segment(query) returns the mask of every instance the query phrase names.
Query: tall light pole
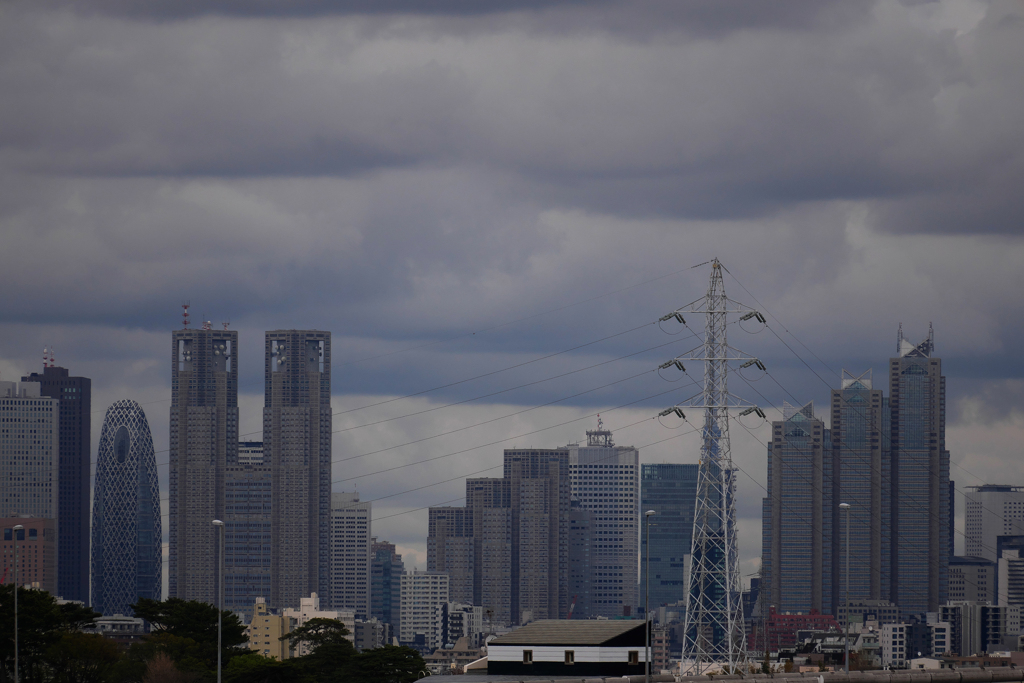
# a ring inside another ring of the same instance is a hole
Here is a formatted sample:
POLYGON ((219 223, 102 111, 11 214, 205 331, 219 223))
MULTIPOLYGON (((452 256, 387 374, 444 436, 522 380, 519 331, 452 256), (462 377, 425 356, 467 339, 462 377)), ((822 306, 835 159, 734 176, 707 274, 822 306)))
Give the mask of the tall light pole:
POLYGON ((224 588, 223 590, 224 576, 224 544, 225 526, 223 521, 215 519, 211 523, 219 529, 220 538, 219 557, 218 584, 218 631, 217 654, 217 683, 221 683, 222 673, 222 624, 223 602, 224 588))
POLYGON ((649 510, 645 512, 646 530, 646 549, 645 604, 645 679, 646 683, 650 683, 650 661, 651 657, 650 636, 651 632, 650 625, 649 597, 650 559, 650 518, 656 514, 656 510, 649 510))
POLYGON ((839 507, 845 515, 845 609, 844 632, 845 656, 845 672, 849 674, 849 626, 850 622, 849 605, 849 521, 850 505, 846 503, 840 503, 839 507))
POLYGON ((23 525, 15 525, 13 529, 14 553, 14 637, 15 659, 14 666, 15 672, 14 679, 15 683, 19 683, 20 679, 19 661, 18 606, 19 578, 18 537, 18 532, 24 529, 23 525))

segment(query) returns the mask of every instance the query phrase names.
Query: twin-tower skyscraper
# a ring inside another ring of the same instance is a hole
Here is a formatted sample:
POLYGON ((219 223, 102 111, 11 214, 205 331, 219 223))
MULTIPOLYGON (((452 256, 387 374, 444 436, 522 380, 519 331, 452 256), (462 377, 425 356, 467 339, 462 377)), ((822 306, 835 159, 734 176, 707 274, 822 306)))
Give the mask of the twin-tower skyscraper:
POLYGON ((265 389, 262 449, 250 439, 240 458, 238 393, 239 359, 238 332, 226 329, 216 330, 206 323, 201 330, 185 328, 172 333, 169 496, 169 596, 216 603, 220 584, 220 541, 214 519, 224 520, 224 609, 248 611, 260 596, 273 608, 297 606, 301 598, 317 591, 323 604, 330 605, 329 582, 332 416, 330 401, 331 333, 308 330, 278 330, 265 333, 264 356, 265 389))

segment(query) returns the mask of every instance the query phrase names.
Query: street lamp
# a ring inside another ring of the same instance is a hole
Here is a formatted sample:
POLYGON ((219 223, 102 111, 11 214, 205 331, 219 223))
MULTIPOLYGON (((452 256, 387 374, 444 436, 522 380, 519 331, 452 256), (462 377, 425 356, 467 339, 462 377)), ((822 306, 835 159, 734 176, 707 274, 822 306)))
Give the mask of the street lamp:
POLYGON ((649 510, 645 512, 646 528, 646 565, 645 590, 645 682, 650 683, 650 630, 649 589, 650 567, 650 517, 656 514, 656 510, 649 510))
POLYGON ((846 503, 840 503, 839 507, 845 515, 845 611, 844 630, 845 658, 845 672, 849 674, 849 624, 850 620, 849 607, 849 519, 850 505, 846 503))
POLYGON ((222 671, 222 624, 223 602, 224 564, 224 522, 216 519, 211 522, 214 526, 219 527, 220 537, 218 585, 218 632, 217 655, 217 683, 221 683, 222 671))
POLYGON ((19 581, 18 538, 18 532, 23 530, 24 526, 19 524, 13 527, 14 554, 14 635, 15 660, 14 665, 15 669, 14 682, 19 683, 20 677, 19 663, 18 624, 18 603, 19 581))

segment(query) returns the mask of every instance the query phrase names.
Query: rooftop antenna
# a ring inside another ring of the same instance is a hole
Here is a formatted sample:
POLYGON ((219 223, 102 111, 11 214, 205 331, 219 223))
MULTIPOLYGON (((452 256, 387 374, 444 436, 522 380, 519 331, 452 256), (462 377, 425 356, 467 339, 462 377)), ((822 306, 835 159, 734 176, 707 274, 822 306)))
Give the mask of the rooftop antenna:
POLYGON ((597 427, 599 431, 603 431, 603 421, 600 416, 600 414, 597 414, 598 423, 597 427))
POLYGON ((44 347, 43 352, 43 366, 44 370, 48 365, 48 355, 49 351, 47 347, 44 347))
MULTIPOLYGON (((54 346, 51 344, 49 348, 49 367, 56 367, 54 353, 54 346)), ((45 362, 44 365, 45 368, 45 362)))
POLYGON ((898 331, 897 350, 897 354, 902 353, 902 343, 903 339, 902 322, 899 323, 898 331))
POLYGON ((181 306, 183 310, 182 316, 183 328, 187 329, 190 323, 190 313, 189 315, 190 301, 185 301, 181 306))
POLYGON ((208 320, 205 320, 205 313, 201 316, 202 320, 202 330, 208 331, 212 329, 212 322, 208 320))
POLYGON ((230 321, 226 321, 228 322, 222 322, 223 329, 227 332, 230 324, 230 321))

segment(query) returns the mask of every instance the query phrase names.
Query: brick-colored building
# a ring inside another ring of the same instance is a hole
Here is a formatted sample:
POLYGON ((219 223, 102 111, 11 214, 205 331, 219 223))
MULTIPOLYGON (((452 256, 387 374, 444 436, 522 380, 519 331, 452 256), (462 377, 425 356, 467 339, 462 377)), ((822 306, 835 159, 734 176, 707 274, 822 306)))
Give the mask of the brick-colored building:
POLYGON ((56 520, 49 518, 32 518, 10 517, 0 519, 0 527, 3 531, 2 549, 3 567, 0 573, 3 577, 3 583, 13 583, 15 579, 14 563, 15 537, 14 525, 22 525, 25 529, 19 530, 17 538, 18 570, 17 580, 21 586, 32 586, 56 595, 57 560, 56 551, 56 520))

